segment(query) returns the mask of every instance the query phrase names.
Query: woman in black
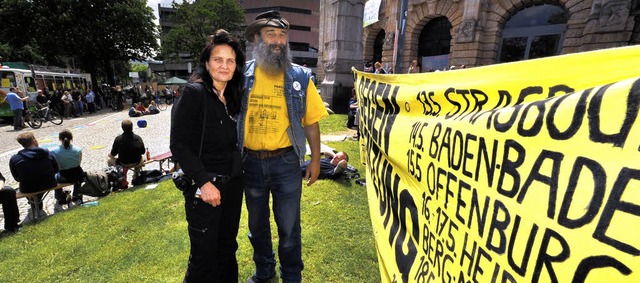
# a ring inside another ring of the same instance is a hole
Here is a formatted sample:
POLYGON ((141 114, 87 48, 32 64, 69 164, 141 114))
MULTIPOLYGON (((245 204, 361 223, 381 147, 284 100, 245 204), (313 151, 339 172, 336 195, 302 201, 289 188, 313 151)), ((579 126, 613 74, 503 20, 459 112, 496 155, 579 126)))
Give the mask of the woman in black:
POLYGON ((170 142, 170 148, 174 158, 189 179, 194 180, 193 184, 184 189, 185 209, 191 246, 189 260, 184 282, 238 282, 238 268, 235 254, 238 247, 236 237, 238 232, 243 192, 241 176, 240 154, 237 145, 237 133, 235 116, 239 113, 241 97, 244 82, 243 71, 245 58, 237 40, 223 30, 217 30, 201 53, 199 64, 179 99, 173 107, 170 142))

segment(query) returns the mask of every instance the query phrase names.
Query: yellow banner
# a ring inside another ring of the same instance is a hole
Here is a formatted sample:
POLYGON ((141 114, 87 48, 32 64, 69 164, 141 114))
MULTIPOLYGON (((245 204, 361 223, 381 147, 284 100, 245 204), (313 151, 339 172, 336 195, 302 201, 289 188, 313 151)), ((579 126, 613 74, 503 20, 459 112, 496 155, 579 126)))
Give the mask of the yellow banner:
POLYGON ((360 111, 361 151, 367 174, 366 183, 382 282, 575 282, 640 282, 640 131, 638 117, 640 96, 640 46, 596 51, 454 71, 404 75, 376 75, 353 70, 360 111))

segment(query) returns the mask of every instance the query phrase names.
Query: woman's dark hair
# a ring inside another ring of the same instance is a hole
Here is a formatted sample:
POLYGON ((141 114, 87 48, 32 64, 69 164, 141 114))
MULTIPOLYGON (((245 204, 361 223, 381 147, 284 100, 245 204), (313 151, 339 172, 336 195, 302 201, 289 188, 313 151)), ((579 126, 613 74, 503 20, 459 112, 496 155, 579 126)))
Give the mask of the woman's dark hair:
POLYGON ((223 29, 218 29, 213 35, 209 37, 210 40, 202 51, 199 61, 199 63, 191 77, 189 82, 194 82, 201 81, 207 89, 211 89, 213 86, 213 79, 206 68, 206 64, 209 60, 213 49, 217 46, 222 45, 227 45, 234 50, 236 57, 236 67, 232 79, 227 84, 225 88, 224 94, 227 104, 227 108, 231 116, 239 113, 241 104, 242 95, 244 88, 244 74, 245 56, 239 44, 238 40, 223 29))
POLYGON ((71 140, 73 140, 73 136, 70 130, 66 129, 63 129, 59 134, 59 139, 62 143, 65 149, 69 149, 71 146, 71 140))

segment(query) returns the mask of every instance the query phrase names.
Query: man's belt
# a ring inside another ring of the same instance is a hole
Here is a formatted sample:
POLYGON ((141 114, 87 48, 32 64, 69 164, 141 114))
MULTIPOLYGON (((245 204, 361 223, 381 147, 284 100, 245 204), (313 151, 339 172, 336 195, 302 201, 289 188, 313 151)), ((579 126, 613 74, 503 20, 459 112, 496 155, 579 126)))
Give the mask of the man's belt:
POLYGON ((266 150, 261 150, 257 151, 246 148, 245 149, 248 155, 255 158, 260 159, 266 159, 274 157, 280 156, 286 153, 294 150, 292 145, 288 147, 284 148, 282 148, 270 151, 266 150))

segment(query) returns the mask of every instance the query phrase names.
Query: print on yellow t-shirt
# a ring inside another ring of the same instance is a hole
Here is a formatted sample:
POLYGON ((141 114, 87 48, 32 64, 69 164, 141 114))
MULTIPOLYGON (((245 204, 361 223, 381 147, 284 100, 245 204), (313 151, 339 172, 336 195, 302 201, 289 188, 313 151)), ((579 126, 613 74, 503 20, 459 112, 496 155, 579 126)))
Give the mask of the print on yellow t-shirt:
POLYGON ((274 150, 280 148, 291 146, 286 130, 289 126, 289 122, 284 91, 284 74, 273 76, 268 76, 258 68, 255 69, 255 83, 249 95, 249 100, 245 128, 245 146, 250 149, 255 150, 274 150))
MULTIPOLYGON (((292 144, 287 134, 287 130, 290 126, 289 118, 286 105, 286 99, 284 93, 284 74, 273 76, 268 76, 257 67, 255 70, 255 83, 249 95, 249 100, 245 125, 245 142, 244 146, 252 150, 274 150, 291 146, 292 144)), ((305 126, 313 124, 317 122, 328 115, 321 98, 313 82, 309 80, 306 93, 306 112, 301 123, 305 126)))

